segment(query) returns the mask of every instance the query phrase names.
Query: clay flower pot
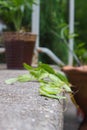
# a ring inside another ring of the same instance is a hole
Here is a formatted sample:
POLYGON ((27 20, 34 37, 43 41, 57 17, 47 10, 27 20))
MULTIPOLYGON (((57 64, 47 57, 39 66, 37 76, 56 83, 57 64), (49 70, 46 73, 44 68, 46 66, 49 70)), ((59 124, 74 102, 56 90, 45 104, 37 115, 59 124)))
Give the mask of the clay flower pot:
POLYGON ((87 66, 74 67, 70 66, 66 66, 62 68, 62 70, 66 75, 67 76, 69 81, 72 85, 72 89, 74 96, 75 99, 77 104, 78 104, 82 111, 83 111, 84 115, 84 119, 79 130, 87 130, 87 66))

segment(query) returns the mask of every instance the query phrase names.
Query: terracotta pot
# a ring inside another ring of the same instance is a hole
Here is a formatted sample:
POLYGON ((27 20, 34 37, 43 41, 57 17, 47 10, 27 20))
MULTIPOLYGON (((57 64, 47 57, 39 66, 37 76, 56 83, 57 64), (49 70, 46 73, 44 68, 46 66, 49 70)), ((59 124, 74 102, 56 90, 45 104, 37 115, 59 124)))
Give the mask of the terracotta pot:
POLYGON ((80 126, 80 130, 86 130, 87 130, 87 66, 75 67, 70 66, 66 66, 62 68, 62 70, 67 76, 69 81, 72 85, 72 89, 74 96, 75 99, 77 103, 83 112, 84 114, 84 120, 81 127, 80 126), (84 127, 83 129, 83 124, 86 124, 86 129, 84 127))
POLYGON ((23 63, 27 63, 27 64, 31 65, 33 53, 36 39, 36 35, 29 33, 30 32, 24 33, 10 32, 6 32, 4 33, 3 34, 4 40, 6 51, 6 58, 7 68, 10 69, 23 69, 23 63))
POLYGON ((73 93, 74 91, 74 96, 77 103, 83 111, 86 116, 87 116, 87 66, 75 67, 70 66, 66 66, 61 69, 64 71, 68 78, 70 83, 71 83, 73 87, 72 86, 73 93))

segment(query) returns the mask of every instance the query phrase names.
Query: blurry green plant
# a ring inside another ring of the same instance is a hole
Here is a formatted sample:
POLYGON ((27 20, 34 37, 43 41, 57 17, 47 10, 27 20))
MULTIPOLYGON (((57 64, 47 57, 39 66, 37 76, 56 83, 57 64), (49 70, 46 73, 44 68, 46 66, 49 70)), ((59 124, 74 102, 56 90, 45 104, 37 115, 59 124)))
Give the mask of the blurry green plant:
MULTIPOLYGON (((7 26, 7 27, 11 29, 11 25, 13 27, 15 31, 20 31, 22 27, 23 20, 27 13, 27 11, 31 11, 32 9, 31 10, 32 6, 33 2, 34 4, 34 0, 0 0, 0 15, 1 19, 7 26)), ((28 18, 27 20, 29 20, 28 18)))
MULTIPOLYGON (((41 22, 40 20, 40 46, 46 47, 50 49, 53 53, 66 63, 67 63, 67 51, 66 47, 62 42, 60 39, 61 35, 61 30, 66 23, 64 16, 64 8, 66 4, 67 3, 63 0, 54 0, 56 1, 52 0, 41 0, 41 9, 40 14, 41 12, 40 18, 41 22), (57 33, 60 36, 58 37, 57 38, 53 32, 57 33)), ((53 64, 55 63, 44 54, 40 54, 40 60, 45 63, 53 64)))
POLYGON ((87 49, 85 47, 85 43, 79 43, 79 44, 75 46, 75 52, 82 64, 87 64, 87 49))
MULTIPOLYGON (((45 0, 41 0, 41 16, 40 35, 40 45, 44 47, 46 47, 50 49, 66 64, 68 63, 68 51, 67 47, 64 43, 64 40, 61 40, 61 32, 66 25, 68 25, 65 23, 68 23, 68 16, 69 12, 68 11, 69 1, 61 0, 45 0), (49 7, 47 6, 49 3, 49 7), (56 34, 58 35, 55 35, 56 34)), ((77 2, 78 0, 76 1, 76 14, 75 31, 77 34, 75 34, 69 35, 68 29, 65 30, 64 33, 66 40, 68 41, 69 38, 74 37, 75 39, 75 43, 74 50, 77 56, 81 61, 82 62, 86 63, 86 51, 85 46, 87 49, 87 45, 85 42, 84 46, 83 46, 79 48, 79 44, 84 40, 81 39, 81 31, 83 35, 84 30, 80 28, 79 24, 77 26, 77 23, 79 23, 82 25, 81 22, 82 20, 84 24, 85 23, 85 19, 84 22, 82 17, 84 16, 83 14, 82 16, 83 12, 81 8, 85 3, 80 0, 80 2, 77 2), (76 37, 78 36, 78 32, 79 32, 80 37, 76 37), (79 18, 80 22, 79 22, 77 18, 79 18), (80 12, 81 14, 81 18, 80 17, 80 12), (81 7, 81 2, 82 4, 82 6, 81 7), (78 50, 78 55, 77 53, 78 50), (84 49, 84 53, 83 51, 84 49)), ((40 54, 40 59, 42 62, 54 64, 52 60, 44 54, 40 54)), ((83 26, 81 26, 82 28, 84 27, 86 28, 86 24, 83 26)), ((84 34, 85 39, 86 38, 86 34, 84 34)), ((75 60, 74 63, 75 64, 77 64, 75 60)), ((85 6, 86 8, 86 5, 85 6)))
POLYGON ((84 3, 87 3, 87 1, 85 0, 84 1, 80 0, 76 0, 75 3, 75 9, 76 7, 75 12, 75 21, 78 22, 78 26, 75 27, 77 28, 75 28, 78 33, 79 31, 79 39, 76 39, 78 44, 81 44, 79 43, 84 42, 84 46, 87 50, 87 4, 84 3))

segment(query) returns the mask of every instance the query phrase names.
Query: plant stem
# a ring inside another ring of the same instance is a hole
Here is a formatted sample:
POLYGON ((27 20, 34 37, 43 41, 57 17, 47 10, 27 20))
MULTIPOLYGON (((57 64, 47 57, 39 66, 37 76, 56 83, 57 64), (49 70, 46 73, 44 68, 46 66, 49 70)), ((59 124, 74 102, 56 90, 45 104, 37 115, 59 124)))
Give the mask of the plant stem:
POLYGON ((60 38, 61 42, 62 40, 63 42, 67 47, 70 52, 73 56, 76 61, 78 66, 81 66, 82 65, 77 56, 74 52, 75 51, 73 51, 69 48, 67 40, 66 41, 64 34, 64 30, 68 27, 64 27, 61 32, 61 37, 62 35, 61 39, 60 37, 56 32, 52 31, 55 35, 56 37, 60 38))
POLYGON ((61 31, 61 37, 62 39, 60 40, 64 40, 63 41, 67 47, 70 52, 73 56, 76 61, 78 66, 81 66, 81 63, 79 59, 75 53, 74 52, 74 51, 69 48, 67 40, 65 39, 64 32, 68 26, 64 27, 61 31))

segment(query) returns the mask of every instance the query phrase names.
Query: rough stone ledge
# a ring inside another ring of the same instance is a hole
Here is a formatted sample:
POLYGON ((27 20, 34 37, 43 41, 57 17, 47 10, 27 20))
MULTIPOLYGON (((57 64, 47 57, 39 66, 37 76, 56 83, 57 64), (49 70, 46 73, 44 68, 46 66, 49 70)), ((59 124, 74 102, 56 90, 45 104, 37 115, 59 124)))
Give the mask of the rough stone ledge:
POLYGON ((3 82, 7 79, 12 77, 16 77, 16 76, 21 74, 28 73, 24 70, 1 70, 0 73, 0 130, 63 130, 63 108, 62 101, 60 104, 58 100, 50 99, 39 95, 38 89, 39 85, 39 83, 35 82, 20 83, 16 83, 12 85, 7 85, 3 82))

